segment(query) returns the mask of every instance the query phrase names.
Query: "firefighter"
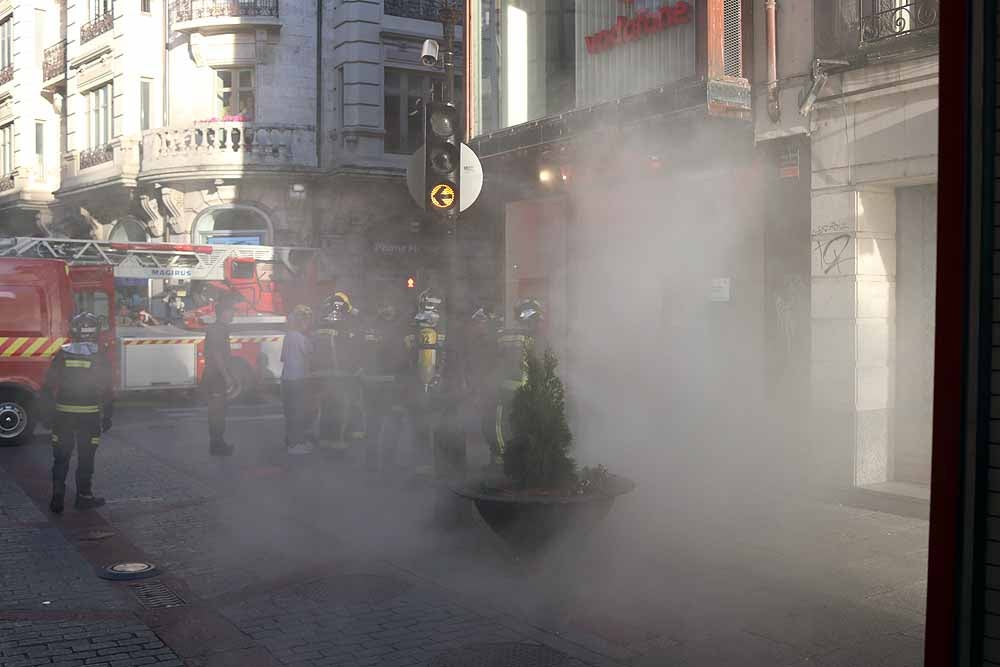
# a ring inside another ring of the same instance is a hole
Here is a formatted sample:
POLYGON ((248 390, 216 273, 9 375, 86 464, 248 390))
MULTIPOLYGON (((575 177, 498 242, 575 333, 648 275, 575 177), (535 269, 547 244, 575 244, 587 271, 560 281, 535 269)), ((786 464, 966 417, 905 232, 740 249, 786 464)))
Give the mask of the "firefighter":
POLYGON ((235 386, 235 379, 230 369, 231 357, 230 328, 234 315, 234 304, 232 298, 223 298, 215 303, 216 322, 207 329, 204 344, 205 367, 202 378, 202 385, 207 395, 207 402, 210 448, 210 456, 230 456, 233 452, 233 446, 225 442, 224 438, 228 395, 229 388, 235 386))
POLYGON ((93 496, 92 485, 95 455, 102 433, 110 429, 112 422, 113 394, 111 367, 106 355, 102 354, 98 345, 100 320, 92 313, 80 313, 71 320, 70 327, 71 342, 63 346, 54 357, 45 378, 43 390, 48 404, 54 403, 54 413, 51 420, 53 453, 51 512, 58 514, 64 510, 65 482, 74 448, 78 451, 75 509, 86 510, 104 506, 104 498, 93 496))
POLYGON ((498 467, 502 465, 502 456, 505 444, 511 438, 510 410, 514 394, 518 388, 524 384, 524 357, 526 346, 536 346, 540 333, 544 312, 541 302, 533 298, 527 298, 518 302, 514 307, 515 326, 510 329, 501 330, 498 337, 498 364, 494 375, 493 388, 496 397, 487 403, 493 407, 483 418, 483 434, 492 451, 492 466, 498 467))
POLYGON ((403 385, 409 377, 409 356, 406 352, 405 343, 407 325, 399 315, 397 308, 390 303, 384 303, 378 308, 373 330, 375 353, 365 370, 368 389, 366 396, 371 412, 375 419, 375 433, 369 438, 366 455, 366 462, 370 470, 378 469, 385 470, 395 465, 398 443, 407 431, 408 418, 405 407, 403 385))
POLYGON ((360 405, 362 388, 356 376, 359 372, 358 335, 354 321, 359 312, 353 305, 348 294, 339 290, 324 302, 320 324, 316 333, 316 365, 318 372, 326 378, 321 402, 320 437, 322 446, 345 450, 348 435, 353 439, 363 439, 365 434, 363 410, 360 405))

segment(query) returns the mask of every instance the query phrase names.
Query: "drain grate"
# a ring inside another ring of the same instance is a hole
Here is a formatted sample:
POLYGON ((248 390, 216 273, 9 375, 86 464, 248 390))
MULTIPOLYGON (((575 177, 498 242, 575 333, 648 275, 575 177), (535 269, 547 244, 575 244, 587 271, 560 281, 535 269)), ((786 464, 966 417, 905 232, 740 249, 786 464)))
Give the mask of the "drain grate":
POLYGON ((572 667, 583 664, 568 655, 545 646, 525 643, 484 643, 471 645, 448 651, 436 657, 429 663, 429 667, 510 667, 514 665, 518 667, 572 667))
POLYGON ((162 583, 158 582, 151 582, 129 586, 133 593, 140 603, 147 608, 165 608, 181 606, 186 604, 184 600, 162 583))

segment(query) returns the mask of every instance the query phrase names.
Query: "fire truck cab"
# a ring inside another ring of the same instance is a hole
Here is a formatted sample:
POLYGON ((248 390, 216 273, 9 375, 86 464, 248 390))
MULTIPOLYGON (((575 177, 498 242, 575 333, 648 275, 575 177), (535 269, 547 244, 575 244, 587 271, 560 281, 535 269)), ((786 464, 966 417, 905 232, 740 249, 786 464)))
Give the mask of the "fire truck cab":
POLYGON ((0 259, 0 360, 4 364, 0 376, 0 444, 19 444, 32 436, 37 415, 37 399, 51 358, 68 339, 68 328, 75 309, 69 268, 63 261, 47 259, 0 259))

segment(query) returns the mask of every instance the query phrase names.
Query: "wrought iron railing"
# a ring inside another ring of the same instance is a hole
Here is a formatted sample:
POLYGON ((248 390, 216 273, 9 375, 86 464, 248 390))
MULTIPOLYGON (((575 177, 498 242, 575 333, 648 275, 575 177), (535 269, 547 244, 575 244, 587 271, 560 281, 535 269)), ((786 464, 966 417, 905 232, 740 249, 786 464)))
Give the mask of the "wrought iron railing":
POLYGON ((437 22, 439 19, 439 12, 440 4, 439 0, 385 0, 384 10, 385 14, 389 15, 437 22))
POLYGON ((44 50, 43 59, 43 80, 47 81, 61 75, 65 74, 66 62, 66 40, 62 40, 56 44, 44 50))
POLYGON ((279 17, 279 5, 278 0, 174 0, 171 4, 170 13, 172 22, 181 22, 214 17, 279 17))
POLYGON ((15 188, 15 176, 13 172, 8 174, 0 176, 0 192, 5 192, 11 190, 15 188))
POLYGON ((862 46, 937 29, 940 15, 940 0, 908 0, 902 2, 898 0, 859 0, 861 6, 860 17, 860 41, 862 46))
POLYGON ((9 82, 13 79, 14 71, 12 63, 0 68, 0 86, 9 82))
POLYGON ((110 31, 113 27, 113 13, 108 11, 88 23, 82 25, 80 29, 80 43, 83 44, 106 32, 110 31))
POLYGON ((105 144, 105 145, 82 151, 79 156, 79 169, 81 170, 101 164, 113 161, 114 157, 114 152, 112 144, 105 144))

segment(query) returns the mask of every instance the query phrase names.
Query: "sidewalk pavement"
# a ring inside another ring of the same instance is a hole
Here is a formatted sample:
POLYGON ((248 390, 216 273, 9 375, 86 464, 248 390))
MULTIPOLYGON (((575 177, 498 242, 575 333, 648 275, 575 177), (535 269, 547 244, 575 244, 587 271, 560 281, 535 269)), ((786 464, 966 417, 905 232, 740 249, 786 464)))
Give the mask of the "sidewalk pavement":
POLYGON ((206 452, 204 411, 139 411, 107 433, 98 456, 95 487, 110 500, 101 511, 52 518, 40 510, 47 498, 48 447, 42 443, 0 453, 0 666, 49 663, 113 640, 83 662, 131 645, 168 652, 128 659, 184 660, 186 665, 471 665, 794 666, 910 667, 921 664, 923 598, 926 586, 926 522, 809 501, 712 504, 708 498, 665 497, 644 488, 622 500, 594 534, 532 565, 509 559, 470 508, 438 489, 362 472, 359 459, 337 460, 321 454, 290 461, 281 448, 281 422, 271 405, 238 408, 228 430, 238 450, 232 459, 212 459, 206 452), (179 605, 168 609, 143 605, 129 586, 96 579, 92 568, 125 558, 151 559, 165 572, 156 579, 179 605))

